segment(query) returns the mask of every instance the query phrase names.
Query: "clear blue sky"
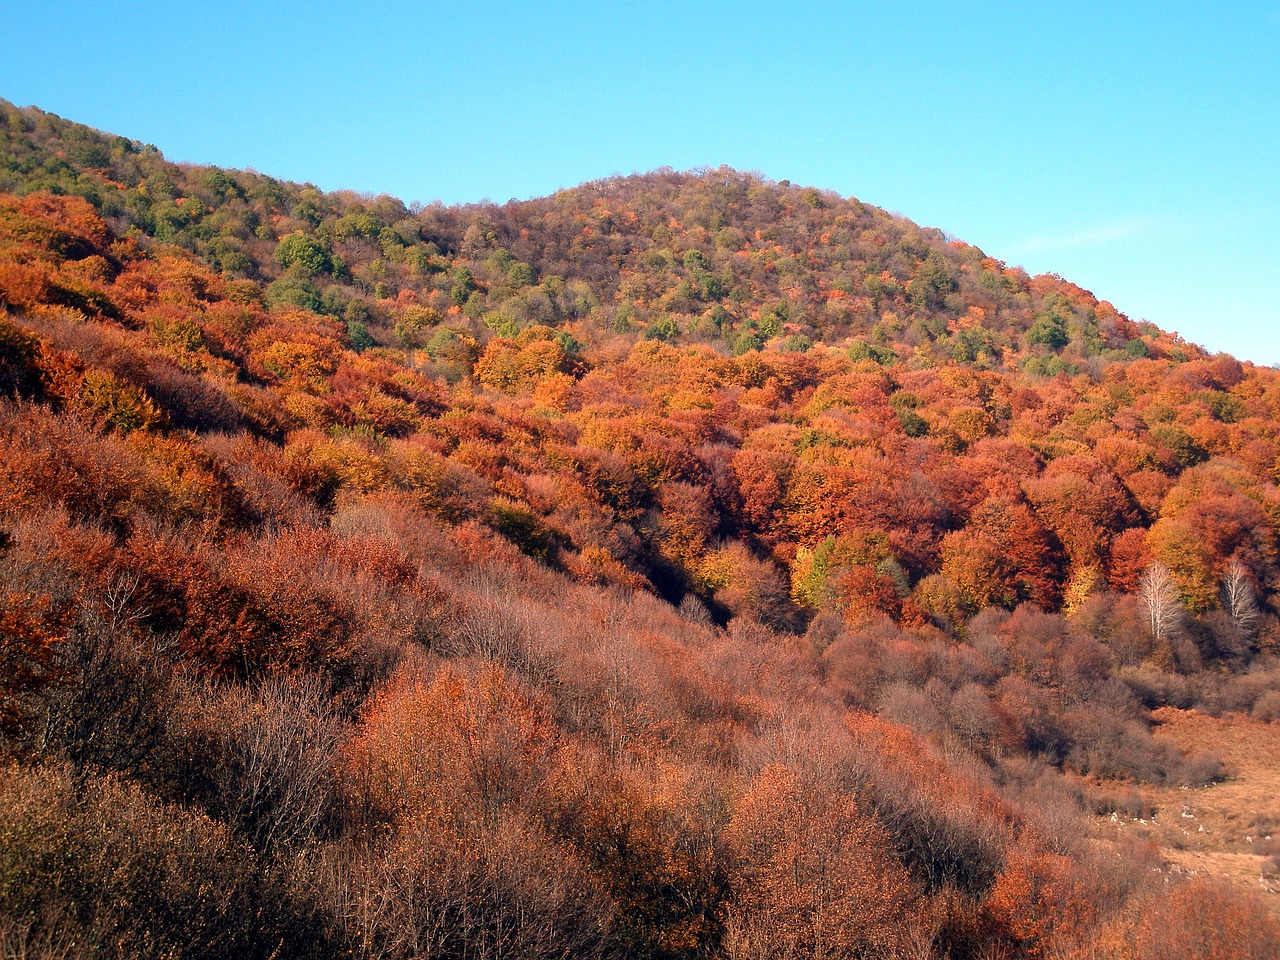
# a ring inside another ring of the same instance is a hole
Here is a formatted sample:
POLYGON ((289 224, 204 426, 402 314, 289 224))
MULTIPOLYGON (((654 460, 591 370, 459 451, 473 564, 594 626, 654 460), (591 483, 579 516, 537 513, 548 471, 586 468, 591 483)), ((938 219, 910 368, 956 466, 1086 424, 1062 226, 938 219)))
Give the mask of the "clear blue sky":
POLYGON ((1207 346, 1263 363, 1280 361, 1280 3, 1111 2, 1033 3, 372 3, 118 2, 5 1, 0 6, 0 96, 159 146, 170 159, 257 169, 278 177, 429 202, 528 197, 615 173, 724 164, 856 196, 967 240, 1009 263, 1062 274, 1136 318, 1146 318, 1207 346))

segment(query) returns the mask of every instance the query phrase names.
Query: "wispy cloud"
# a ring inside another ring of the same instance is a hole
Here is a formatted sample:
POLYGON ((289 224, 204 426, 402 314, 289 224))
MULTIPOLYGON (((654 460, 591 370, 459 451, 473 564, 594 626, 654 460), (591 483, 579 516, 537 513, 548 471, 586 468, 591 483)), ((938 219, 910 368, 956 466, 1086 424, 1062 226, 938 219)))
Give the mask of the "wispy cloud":
POLYGON ((1083 230, 1060 234, 1034 237, 1016 246, 1014 250, 1015 254, 1085 248, 1099 246, 1134 237, 1142 234, 1150 228, 1151 220, 1139 219, 1083 230))

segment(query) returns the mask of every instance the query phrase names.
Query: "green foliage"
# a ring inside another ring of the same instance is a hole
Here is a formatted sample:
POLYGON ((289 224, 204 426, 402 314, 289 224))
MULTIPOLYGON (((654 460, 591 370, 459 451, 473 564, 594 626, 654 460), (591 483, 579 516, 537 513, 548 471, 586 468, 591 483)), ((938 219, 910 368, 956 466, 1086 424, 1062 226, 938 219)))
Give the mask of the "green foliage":
POLYGON ((761 336, 766 340, 780 335, 784 325, 790 317, 790 306, 786 301, 781 301, 761 312, 756 328, 761 336))
POLYGON ((223 201, 234 199, 243 199, 243 190, 234 178, 226 171, 214 168, 208 171, 203 178, 203 186, 214 195, 215 199, 223 201))
POLYGON ((705 255, 700 250, 689 250, 683 255, 682 260, 683 266, 688 270, 706 270, 710 265, 705 255))
POLYGON ((432 360, 469 363, 475 360, 475 343, 468 337, 456 330, 448 327, 436 327, 425 344, 425 349, 432 360))
POLYGON ((160 421, 160 415, 153 402, 142 389, 104 370, 94 369, 86 372, 76 391, 77 404, 106 425, 125 434, 154 426, 160 421))
POLYGON ((506 277, 508 285, 517 290, 535 284, 535 273, 532 267, 527 263, 515 262, 506 270, 506 277))
POLYGON ((1065 320, 1055 312, 1039 313, 1027 334, 1027 343, 1032 346, 1043 346, 1051 350, 1059 350, 1066 346, 1070 340, 1065 320))
POLYGON ((1175 424, 1157 426, 1151 429, 1153 437, 1170 450, 1179 467, 1187 468, 1202 462, 1208 458, 1208 452, 1182 427, 1175 424))
POLYGON ((551 562, 554 558, 555 541, 549 530, 533 512, 519 505, 496 499, 490 506, 490 520, 495 530, 529 556, 544 562, 551 562))
POLYGON ((847 349, 847 354, 852 361, 858 361, 869 360, 882 365, 895 363, 898 359, 896 353, 887 348, 875 345, 860 339, 854 341, 847 349))
POLYGON ((364 322, 357 320, 348 320, 346 324, 348 339, 352 349, 358 353, 365 351, 377 345, 364 322))
POLYGON ((997 359, 1000 353, 995 334, 984 327, 966 327, 956 331, 954 335, 954 345, 952 357, 957 363, 967 364, 983 359, 997 359))
POLYGON ((913 278, 907 285, 907 293, 913 305, 919 309, 937 310, 944 306, 946 296, 958 288, 958 284, 952 276, 948 265, 943 257, 935 250, 931 250, 919 266, 913 278))
POLYGON ((564 330, 557 330, 553 337, 560 346, 571 363, 579 362, 582 358, 583 346, 581 342, 569 332, 564 330))
POLYGON ((415 306, 408 306, 401 312, 393 327, 393 333, 397 343, 407 349, 415 349, 424 345, 431 329, 441 322, 442 316, 431 307, 415 306))
POLYGON ((1244 414, 1245 406, 1239 398, 1229 393, 1219 390, 1203 391, 1196 395, 1197 399, 1204 403, 1214 418, 1225 423, 1237 423, 1244 414))
POLYGON ((320 313, 323 305, 322 295, 308 276, 302 271, 290 271, 268 285, 265 292, 268 306, 293 306, 320 313))
POLYGON ((298 231, 282 238, 276 248, 275 258, 278 263, 286 268, 297 265, 301 270, 310 275, 330 272, 333 268, 333 262, 325 245, 315 237, 298 231))
POLYGON ((313 228, 318 227, 330 212, 323 196, 318 190, 308 187, 301 191, 296 202, 290 212, 294 218, 307 221, 313 228))
POLYGON ((750 352, 763 350, 765 343, 765 337, 753 326, 748 325, 741 329, 733 339, 731 343, 731 348, 733 356, 740 356, 750 352))
POLYGON ((658 340, 664 342, 673 342, 679 337, 680 329, 678 322, 675 318, 669 315, 664 315, 651 320, 647 325, 644 332, 644 338, 648 340, 658 340))
POLYGON ((779 350, 783 352, 792 353, 805 353, 813 347, 813 342, 809 337, 801 335, 795 335, 787 338, 779 345, 779 350))
POLYGON ((469 268, 465 266, 458 266, 450 274, 451 285, 449 289, 449 298, 454 305, 461 305, 467 303, 472 294, 478 289, 474 278, 469 268))
POLYGON ((912 409, 901 407, 896 410, 898 419, 907 435, 914 438, 919 438, 927 436, 929 432, 929 423, 912 409))
POLYGON ((336 220, 331 229, 333 238, 339 242, 346 242, 350 240, 362 238, 373 239, 379 238, 382 226, 370 213, 360 212, 345 215, 336 220))

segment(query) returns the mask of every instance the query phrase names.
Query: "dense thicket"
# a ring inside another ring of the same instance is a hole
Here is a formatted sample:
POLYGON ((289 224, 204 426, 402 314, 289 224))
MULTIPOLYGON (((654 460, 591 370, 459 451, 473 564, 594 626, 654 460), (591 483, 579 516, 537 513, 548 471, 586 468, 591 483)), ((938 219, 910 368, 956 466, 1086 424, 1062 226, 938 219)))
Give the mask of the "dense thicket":
POLYGON ((154 148, 6 104, 0 112, 0 618, 0 730, 9 765, 0 784, 0 950, 58 956, 901 956, 1264 957, 1278 949, 1275 920, 1241 893, 1199 883, 1167 884, 1153 852, 1090 840, 1078 812, 1132 782, 1200 784, 1219 775, 1212 756, 1184 757, 1154 733, 1150 710, 1167 705, 1278 718, 1280 374, 1185 344, 1055 276, 1028 277, 972 247, 850 199, 724 170, 611 179, 522 204, 408 208, 393 198, 324 193, 254 173, 168 164, 154 148), (1237 941, 1193 942, 1208 905, 1237 915, 1237 941), (1184 942, 1158 938, 1153 915, 1184 942))

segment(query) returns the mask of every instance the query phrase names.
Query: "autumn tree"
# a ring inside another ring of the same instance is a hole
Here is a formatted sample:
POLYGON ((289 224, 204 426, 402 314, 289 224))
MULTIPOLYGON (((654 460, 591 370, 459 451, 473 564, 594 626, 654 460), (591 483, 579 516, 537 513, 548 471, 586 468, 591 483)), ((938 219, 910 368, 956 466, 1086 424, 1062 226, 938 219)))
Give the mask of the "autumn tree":
POLYGON ((1134 898, 1120 915, 1105 925, 1092 945, 1092 954, 1108 960, 1263 960, 1280 952, 1280 924, 1254 891, 1242 890, 1221 881, 1195 878, 1134 898))
POLYGON ((967 526, 946 536, 942 544, 942 573, 956 584, 974 611, 993 605, 1011 607, 1024 600, 1030 600, 1046 608, 1053 606, 1060 595, 1058 580, 1062 556, 1055 540, 1022 501, 998 496, 989 498, 976 508, 967 526))
POLYGON ((987 897, 985 907, 997 928, 999 936, 1025 956, 1034 958, 1055 955, 1055 951, 1085 940, 1097 918, 1098 908, 1093 892, 1070 859, 1062 855, 1048 852, 1030 844, 1016 846, 1009 853, 1003 868, 987 897))

